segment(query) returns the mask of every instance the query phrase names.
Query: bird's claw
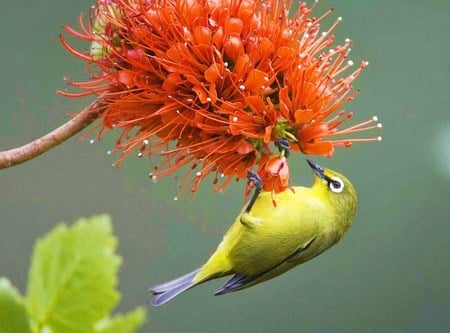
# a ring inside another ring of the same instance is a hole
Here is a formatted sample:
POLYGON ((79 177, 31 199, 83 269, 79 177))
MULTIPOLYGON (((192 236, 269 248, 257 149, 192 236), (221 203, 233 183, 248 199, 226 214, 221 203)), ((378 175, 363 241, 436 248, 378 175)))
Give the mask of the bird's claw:
POLYGON ((260 176, 255 172, 251 170, 248 170, 247 175, 247 180, 248 178, 247 184, 258 189, 262 189, 263 185, 262 184, 262 180, 260 176))
POLYGON ((252 186, 255 187, 255 191, 245 210, 246 213, 249 213, 263 187, 262 180, 260 176, 255 172, 251 170, 248 170, 248 174, 247 175, 248 181, 247 183, 252 186))

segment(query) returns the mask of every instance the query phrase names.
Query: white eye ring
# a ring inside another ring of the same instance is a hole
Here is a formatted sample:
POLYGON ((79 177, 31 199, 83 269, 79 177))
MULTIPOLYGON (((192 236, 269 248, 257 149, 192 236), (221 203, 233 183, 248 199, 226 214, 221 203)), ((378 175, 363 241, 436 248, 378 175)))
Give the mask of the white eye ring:
POLYGON ((344 184, 342 180, 340 178, 336 177, 330 177, 331 181, 329 183, 329 187, 332 192, 336 193, 340 193, 342 192, 344 188, 344 184))

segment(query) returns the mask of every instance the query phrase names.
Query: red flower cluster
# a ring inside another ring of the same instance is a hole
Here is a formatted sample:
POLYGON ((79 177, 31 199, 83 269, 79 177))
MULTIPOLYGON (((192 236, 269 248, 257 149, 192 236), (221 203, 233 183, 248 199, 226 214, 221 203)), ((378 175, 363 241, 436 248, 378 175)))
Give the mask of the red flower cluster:
POLYGON ((367 130, 379 126, 374 119, 341 130, 341 125, 353 115, 342 110, 345 103, 353 99, 357 92, 350 85, 368 63, 364 62, 354 71, 348 71, 353 62, 346 60, 351 41, 332 47, 334 40, 332 33, 340 18, 327 30, 320 32, 320 22, 331 10, 318 18, 311 16, 312 8, 301 2, 295 12, 290 13, 291 1, 269 0, 97 0, 86 25, 80 16, 81 33, 67 26, 64 30, 78 38, 92 42, 90 51, 86 53, 73 49, 62 36, 62 43, 73 54, 86 61, 91 78, 88 82, 69 82, 72 86, 80 88, 80 93, 61 93, 68 96, 101 95, 106 106, 102 116, 102 130, 114 128, 122 131, 113 151, 121 151, 119 162, 133 152, 141 156, 160 156, 150 175, 155 179, 174 173, 186 165, 186 171, 181 181, 182 191, 189 187, 193 192, 208 174, 215 173, 216 190, 220 190, 234 178, 245 178, 248 170, 257 165, 268 187, 278 192, 286 188, 289 171, 284 157, 274 158, 272 143, 277 139, 288 139, 294 151, 331 156, 336 146, 349 146, 356 141, 371 141, 379 139, 334 139, 330 137, 367 130), (279 169, 276 165, 282 160, 283 165, 279 169))

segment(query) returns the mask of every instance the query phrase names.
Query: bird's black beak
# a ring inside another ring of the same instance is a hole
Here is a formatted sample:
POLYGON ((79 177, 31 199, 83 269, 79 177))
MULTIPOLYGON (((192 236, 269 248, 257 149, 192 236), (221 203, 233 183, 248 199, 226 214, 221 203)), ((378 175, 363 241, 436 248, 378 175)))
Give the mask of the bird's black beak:
POLYGON ((307 162, 311 168, 317 175, 318 177, 322 179, 326 179, 323 168, 319 165, 310 160, 307 160, 307 162))

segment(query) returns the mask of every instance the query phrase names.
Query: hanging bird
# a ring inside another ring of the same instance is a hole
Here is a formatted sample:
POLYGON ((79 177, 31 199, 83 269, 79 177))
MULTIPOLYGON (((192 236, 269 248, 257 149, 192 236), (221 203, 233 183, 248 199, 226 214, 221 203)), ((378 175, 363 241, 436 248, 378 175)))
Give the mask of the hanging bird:
POLYGON ((299 186, 289 188, 276 194, 262 190, 256 175, 251 179, 257 186, 257 190, 249 205, 244 208, 224 237, 214 253, 202 267, 177 279, 152 287, 149 291, 154 295, 151 305, 158 306, 164 304, 186 290, 210 280, 226 276, 233 275, 229 281, 214 294, 219 295, 244 289, 275 277, 321 254, 339 241, 351 225, 357 210, 357 196, 354 188, 347 178, 336 172, 322 167, 308 159, 309 165, 314 173, 314 182, 311 188, 299 186), (277 202, 275 207, 273 201, 277 202))

